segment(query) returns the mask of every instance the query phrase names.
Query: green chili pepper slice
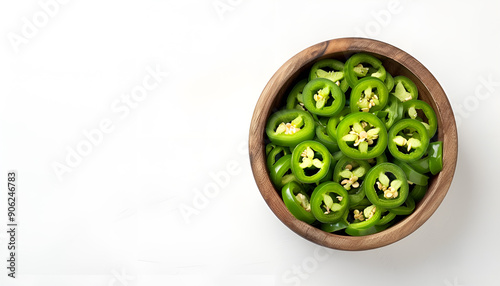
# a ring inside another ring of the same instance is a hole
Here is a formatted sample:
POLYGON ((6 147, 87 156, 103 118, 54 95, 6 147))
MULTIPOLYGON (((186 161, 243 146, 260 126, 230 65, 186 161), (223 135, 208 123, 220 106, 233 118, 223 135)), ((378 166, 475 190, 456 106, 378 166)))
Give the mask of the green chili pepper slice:
POLYGON ((350 97, 350 106, 351 112, 359 112, 359 111, 372 113, 383 109, 386 105, 388 101, 389 97, 389 92, 385 84, 380 79, 372 77, 367 77, 359 80, 352 90, 350 97))
POLYGON ((409 195, 404 204, 407 206, 400 206, 389 210, 391 212, 397 215, 408 215, 412 213, 414 211, 415 207, 415 202, 412 196, 409 195))
POLYGON ((383 81, 385 80, 386 76, 386 71, 380 60, 373 56, 368 54, 363 53, 359 53, 350 57, 345 64, 344 69, 345 77, 350 87, 353 88, 357 83, 360 78, 368 76, 375 77, 383 81), (376 70, 374 72, 370 72, 370 66, 376 70))
POLYGON ((380 155, 385 151, 387 144, 387 131, 383 122, 376 116, 370 113, 360 112, 356 113, 353 113, 347 116, 338 124, 337 131, 337 142, 341 151, 347 156, 356 159, 367 159, 374 158, 380 155))
POLYGON ((410 191, 410 196, 417 202, 418 202, 423 199, 427 191, 428 187, 427 185, 422 186, 414 184, 413 183, 413 187, 410 191))
POLYGON ((307 110, 312 113, 321 116, 331 117, 336 115, 344 108, 345 102, 345 97, 340 87, 330 80, 323 78, 317 78, 308 82, 304 88, 303 95, 304 104, 307 110))
POLYGON ((315 141, 309 140, 300 143, 293 149, 291 167, 292 172, 299 181, 305 183, 316 183, 323 179, 327 174, 329 170, 331 162, 331 155, 327 148, 322 144, 315 141))
POLYGON ((333 182, 326 182, 317 186, 312 193, 311 198, 311 207, 312 213, 319 222, 326 223, 332 223, 340 220, 349 207, 349 198, 345 189, 337 183, 333 182))
POLYGON ((395 96, 391 95, 389 95, 389 97, 387 105, 380 111, 375 112, 374 114, 378 117, 384 122, 387 129, 390 129, 395 122, 403 118, 404 110, 403 105, 395 96))
POLYGON ((416 171, 408 164, 404 162, 397 159, 395 159, 394 162, 397 165, 404 171, 409 182, 410 182, 417 185, 425 186, 429 183, 428 182, 429 177, 416 171))
POLYGON ((306 84, 307 84, 307 80, 303 79, 298 82, 292 89, 287 98, 286 107, 286 109, 295 109, 304 110, 303 103, 303 89, 306 84))
POLYGON ((419 121, 412 119, 402 119, 394 124, 388 132, 388 150, 394 158, 407 162, 413 162, 421 158, 425 153, 429 144, 429 138, 427 130, 419 121))
POLYGON ((345 107, 340 113, 335 116, 329 118, 327 125, 327 131, 329 136, 333 139, 337 140, 337 129, 338 125, 345 117, 347 115, 351 112, 349 107, 345 107))
POLYGON ((331 233, 345 229, 348 227, 349 223, 347 220, 348 211, 345 211, 343 217, 339 220, 335 222, 331 223, 322 223, 320 226, 321 230, 331 233))
POLYGON ((354 229, 347 229, 345 230, 346 234, 353 236, 365 236, 377 233, 378 232, 380 232, 390 227, 390 224, 386 224, 384 225, 375 225, 369 228, 363 229, 358 229, 360 230, 354 229))
POLYGON ((383 210, 381 216, 381 218, 377 224, 378 225, 384 225, 389 223, 395 219, 396 218, 396 214, 388 210, 383 210))
POLYGON ((424 157, 416 161, 408 163, 413 169, 422 174, 430 172, 429 165, 429 159, 428 157, 424 157))
POLYGON ((418 89, 414 82, 412 81, 408 78, 404 76, 396 76, 394 79, 394 91, 392 94, 396 97, 401 101, 403 102, 414 99, 418 99, 418 89))
POLYGON ((432 138, 435 134, 437 130, 437 118, 436 114, 431 106, 427 103, 423 101, 419 100, 410 100, 403 103, 404 113, 408 118, 415 119, 419 118, 418 110, 421 110, 427 119, 427 122, 424 121, 420 122, 424 125, 428 132, 429 138, 432 138))
POLYGON ((348 217, 348 221, 352 213, 352 221, 346 229, 346 230, 357 230, 366 229, 376 225, 380 221, 382 210, 381 208, 374 205, 370 205, 364 208, 356 208, 352 211, 348 217))
POLYGON ((429 162, 429 166, 430 172, 434 175, 435 175, 440 172, 443 168, 443 160, 442 156, 443 148, 443 142, 441 141, 437 141, 429 144, 428 154, 429 162))
POLYGON ((371 203, 381 208, 387 209, 391 209, 401 206, 406 200, 409 193, 409 188, 406 175, 401 168, 394 164, 390 163, 382 163, 371 168, 365 178, 364 185, 366 196, 371 203))
POLYGON ((352 159, 344 155, 337 163, 334 170, 333 175, 333 181, 338 183, 342 185, 348 192, 351 204, 356 205, 362 201, 365 197, 365 193, 363 187, 362 189, 362 184, 365 176, 368 172, 371 167, 367 161, 361 160, 352 159))
POLYGON ((283 146, 293 147, 305 140, 311 140, 314 136, 315 130, 315 126, 314 120, 308 112, 300 110, 281 110, 272 114, 268 120, 266 128, 266 133, 271 142, 278 145, 283 146))
POLYGON ((330 80, 340 87, 343 92, 346 92, 349 87, 347 82, 344 77, 344 64, 338 60, 330 59, 324 59, 326 60, 321 60, 315 63, 312 67, 309 74, 309 81, 318 78, 325 78, 330 80))
POLYGON ((384 82, 389 92, 390 91, 393 89, 395 83, 394 79, 390 73, 386 72, 386 78, 384 82))
POLYGON ((296 177, 292 174, 291 167, 291 159, 292 155, 290 154, 282 157, 269 169, 270 177, 273 184, 279 189, 283 187, 287 183, 293 181, 297 181, 296 177))
POLYGON ((296 218, 309 224, 311 224, 316 220, 311 211, 310 199, 308 195, 297 182, 292 181, 284 185, 282 189, 282 197, 285 204, 288 209, 292 215, 296 218))
POLYGON ((327 132, 327 128, 318 124, 316 128, 316 136, 315 140, 321 143, 332 153, 339 151, 338 143, 337 143, 336 139, 332 139, 327 132))
POLYGON ((267 160, 267 165, 268 169, 272 169, 270 168, 282 157, 291 153, 288 147, 278 146, 270 143, 266 146, 267 160), (267 151, 268 147, 273 149, 268 150, 267 151))

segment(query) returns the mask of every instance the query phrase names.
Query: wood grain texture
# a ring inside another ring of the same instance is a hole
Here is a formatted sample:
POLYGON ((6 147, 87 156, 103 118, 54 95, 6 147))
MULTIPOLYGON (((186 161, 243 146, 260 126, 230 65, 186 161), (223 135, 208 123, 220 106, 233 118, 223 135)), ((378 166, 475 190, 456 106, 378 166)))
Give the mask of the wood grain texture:
POLYGON ((265 87, 256 105, 250 127, 249 142, 249 153, 252 170, 257 185, 265 201, 278 218, 292 230, 301 236, 313 242, 331 248, 343 250, 363 250, 381 247, 395 242, 409 235, 424 223, 436 210, 446 195, 454 175, 457 159, 458 140, 455 120, 451 106, 444 91, 432 74, 417 60, 405 52, 389 44, 375 40, 360 38, 342 38, 323 42, 310 47, 302 51, 283 64, 273 76, 265 87), (306 75, 313 63, 320 59, 333 58, 344 62, 351 55, 360 52, 371 53, 382 61, 386 70, 394 76, 399 75, 407 76, 417 85, 420 99, 430 104, 436 112, 438 120, 438 140, 443 141, 443 170, 431 179, 427 193, 411 215, 385 231, 364 237, 354 237, 338 235, 325 232, 298 220, 289 213, 280 196, 280 192, 274 188, 270 180, 266 166, 265 145, 265 127, 268 116, 280 105, 293 84, 298 78, 306 75))

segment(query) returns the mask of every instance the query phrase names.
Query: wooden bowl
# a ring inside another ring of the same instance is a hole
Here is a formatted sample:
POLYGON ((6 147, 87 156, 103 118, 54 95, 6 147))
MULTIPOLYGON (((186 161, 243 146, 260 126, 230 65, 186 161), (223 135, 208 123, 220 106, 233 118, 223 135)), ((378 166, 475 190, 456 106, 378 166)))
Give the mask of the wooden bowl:
POLYGON ((249 142, 249 152, 252 170, 258 187, 267 204, 278 218, 292 230, 301 236, 315 243, 331 248, 343 250, 363 250, 377 248, 391 244, 409 235, 424 223, 436 210, 444 198, 450 186, 455 170, 457 158, 457 133, 455 120, 452 109, 445 93, 436 79, 420 62, 405 52, 389 44, 375 40, 360 38, 342 38, 323 42, 307 48, 294 56, 279 68, 265 87, 256 105, 250 127, 249 142), (287 209, 281 198, 281 191, 275 189, 270 180, 266 166, 265 143, 265 128, 267 120, 271 113, 284 103, 285 97, 299 77, 307 74, 313 63, 321 59, 332 58, 345 62, 348 57, 357 52, 364 52, 373 55, 381 60, 386 70, 394 76, 403 75, 409 78, 417 85, 420 99, 430 104, 436 112, 438 121, 438 140, 443 141, 443 170, 430 180, 428 191, 425 196, 417 205, 413 213, 393 226, 381 232, 363 237, 353 237, 328 233, 296 219, 287 209))

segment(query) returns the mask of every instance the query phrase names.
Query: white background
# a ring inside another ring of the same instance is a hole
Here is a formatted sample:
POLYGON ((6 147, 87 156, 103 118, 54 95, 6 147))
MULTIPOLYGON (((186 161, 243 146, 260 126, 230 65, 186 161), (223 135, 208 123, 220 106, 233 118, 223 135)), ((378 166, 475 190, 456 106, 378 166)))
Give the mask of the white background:
POLYGON ((0 181, 2 185, 0 199, 0 285, 118 285, 348 285, 500 285, 498 188, 500 77, 499 1, 384 1, 254 1, 239 0, 175 1, 69 1, 50 7, 50 17, 42 8, 44 1, 2 1, 0 7, 0 181), (381 40, 401 48, 422 62, 438 79, 452 103, 459 125, 459 159, 453 184, 437 212, 412 235, 392 245, 362 253, 327 250, 299 237, 281 223, 267 207, 253 180, 246 148, 250 119, 260 93, 271 76, 285 61, 306 47, 325 40, 349 36, 365 36, 381 40), (19 195, 18 279, 8 278, 4 262, 7 258, 6 213, 6 172, 11 169, 19 170, 19 195), (92 146, 83 133, 95 131, 103 120, 112 125, 92 146), (147 94, 131 102, 135 108, 125 107, 121 100, 142 89, 144 79, 149 83, 147 94), (88 152, 69 166, 65 158, 79 147, 88 152), (158 82, 149 77, 150 70, 161 70, 158 82), (53 166, 68 166, 58 175, 53 166))

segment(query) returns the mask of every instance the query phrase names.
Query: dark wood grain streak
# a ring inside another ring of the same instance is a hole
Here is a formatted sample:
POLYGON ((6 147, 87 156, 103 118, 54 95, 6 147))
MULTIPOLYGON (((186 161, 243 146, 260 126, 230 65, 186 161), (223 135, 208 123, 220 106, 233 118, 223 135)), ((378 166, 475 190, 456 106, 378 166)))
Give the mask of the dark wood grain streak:
POLYGON ((451 106, 444 91, 432 74, 417 60, 405 52, 391 45, 379 41, 360 38, 342 38, 319 43, 302 51, 287 61, 273 76, 265 87, 256 105, 250 127, 249 142, 249 152, 252 171, 257 185, 265 201, 278 218, 293 231, 308 240, 327 247, 343 250, 363 250, 376 248, 391 244, 409 235, 424 223, 436 210, 446 195, 454 175, 457 159, 458 140, 455 120, 451 106), (301 74, 305 74, 316 60, 327 58, 333 58, 344 61, 351 55, 358 52, 368 52, 381 60, 389 73, 393 75, 404 75, 414 81, 419 91, 419 99, 425 101, 431 105, 437 113, 438 123, 438 140, 443 141, 443 170, 430 181, 428 192, 412 214, 392 227, 382 232, 364 237, 353 237, 331 234, 322 231, 294 218, 289 212, 271 182, 266 168, 265 145, 265 136, 264 132, 267 119, 283 100, 286 93, 301 74))

